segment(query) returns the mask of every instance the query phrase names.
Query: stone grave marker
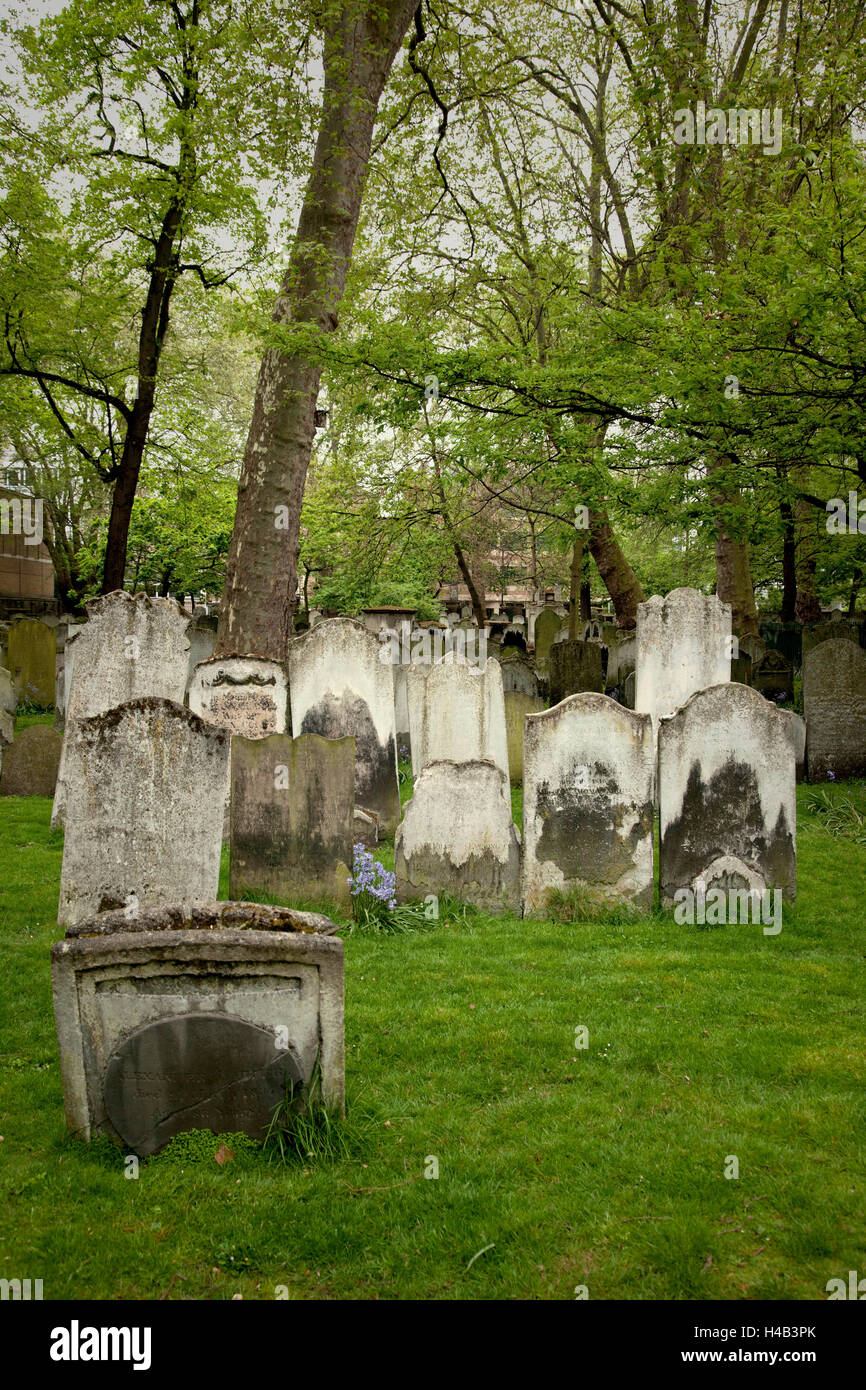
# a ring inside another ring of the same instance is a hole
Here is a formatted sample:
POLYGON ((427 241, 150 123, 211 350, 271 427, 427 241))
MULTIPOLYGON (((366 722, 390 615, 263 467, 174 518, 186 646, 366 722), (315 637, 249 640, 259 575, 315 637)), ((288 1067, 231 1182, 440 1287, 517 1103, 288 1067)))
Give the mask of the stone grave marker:
POLYGON ((794 673, 793 668, 780 653, 768 648, 764 655, 755 662, 752 669, 750 684, 767 699, 777 703, 792 703, 794 698, 794 673))
POLYGON ((410 667, 407 680, 413 772, 415 778, 432 761, 464 762, 490 759, 508 775, 508 751, 501 667, 496 660, 487 660, 483 670, 454 655, 449 655, 438 662, 410 667))
POLYGON ((551 709, 527 718, 524 745, 524 823, 522 893, 524 915, 543 914, 549 890, 577 891, 592 902, 612 905, 623 901, 651 911, 654 897, 653 846, 654 743, 650 716, 633 713, 605 695, 586 692, 569 697, 551 709))
POLYGON ((677 889, 696 890, 701 883, 708 889, 780 889, 793 901, 796 891, 795 729, 789 712, 778 709, 755 690, 734 682, 696 692, 676 714, 661 720, 658 738, 658 765, 660 825, 660 889, 663 902, 670 903, 677 889))
POLYGON ((536 618, 534 627, 535 643, 535 655, 538 660, 544 660, 548 657, 556 636, 563 624, 563 619, 554 609, 548 608, 541 611, 536 618))
POLYGON ((395 841, 395 864, 398 901, 403 902, 446 894, 468 901, 486 912, 516 911, 519 903, 520 839, 512 818, 509 785, 505 772, 491 761, 443 762, 428 763, 414 783, 414 797, 406 803, 395 841))
POLYGON ((252 893, 265 894, 289 904, 321 900, 348 914, 352 902, 347 880, 352 871, 355 749, 354 739, 327 740, 315 735, 303 735, 295 739, 283 734, 273 734, 261 739, 231 738, 231 821, 230 898, 241 901, 252 893))
POLYGON ((49 725, 31 725, 20 732, 4 754, 0 774, 0 796, 22 796, 54 797, 62 746, 62 735, 49 725))
POLYGON ((65 736, 68 765, 66 820, 58 921, 63 926, 109 908, 124 907, 133 917, 139 906, 189 899, 206 900, 217 897, 230 738, 226 732, 208 724, 182 705, 148 696, 91 717, 70 722, 65 736))
POLYGON ((53 706, 55 694, 55 654, 56 640, 53 628, 36 619, 24 618, 14 622, 9 629, 7 649, 7 660, 18 702, 27 702, 47 708, 53 706))
POLYGON ((312 732, 328 739, 356 738, 355 804, 376 815, 382 836, 394 834, 400 812, 397 772, 394 686, 389 645, 381 643, 361 622, 343 617, 324 620, 289 643, 292 731, 295 737, 312 732))
POLYGON ((810 782, 866 777, 866 652, 848 639, 825 641, 805 651, 803 667, 803 698, 807 732, 807 775, 810 782))
POLYGON ((729 681, 731 668, 731 608, 714 596, 706 596, 691 588, 678 588, 664 597, 656 595, 637 607, 637 649, 635 710, 651 715, 657 738, 659 719, 674 713, 698 690, 729 681))
POLYGON ((555 643, 551 650, 549 660, 549 684, 551 705, 557 704, 570 695, 587 691, 601 692, 604 684, 603 648, 595 641, 574 640, 555 643))
POLYGON ((523 755, 524 723, 527 715, 537 713, 545 708, 545 702, 540 696, 528 694, 518 691, 506 691, 504 695, 505 716, 508 752, 508 764, 511 783, 518 786, 523 780, 523 755))

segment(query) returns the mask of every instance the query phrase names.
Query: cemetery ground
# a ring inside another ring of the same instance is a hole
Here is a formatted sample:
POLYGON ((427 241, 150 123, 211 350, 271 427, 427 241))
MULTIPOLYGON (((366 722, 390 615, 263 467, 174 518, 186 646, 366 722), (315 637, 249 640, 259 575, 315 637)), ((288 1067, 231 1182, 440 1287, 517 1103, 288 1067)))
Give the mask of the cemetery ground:
MULTIPOLYGON (((798 900, 777 937, 765 937, 759 925, 695 928, 658 916, 631 922, 560 922, 474 915, 402 934, 345 931, 348 1118, 329 1154, 319 1137, 312 1152, 284 1160, 242 1136, 182 1135, 128 1179, 123 1154, 104 1139, 87 1146, 66 1136, 50 988, 48 947, 62 935, 56 925, 62 834, 49 830, 50 800, 7 798, 0 805, 0 920, 5 952, 0 1013, 0 1244, 3 1276, 43 1278, 45 1299, 502 1298, 573 1299, 581 1285, 592 1299, 824 1299, 827 1280, 863 1269, 863 1152, 866 1104, 863 827, 839 825, 803 785, 798 788, 798 900), (588 1047, 574 1047, 579 1025, 588 1028, 588 1047), (734 1156, 740 1177, 725 1177, 734 1156)), ((866 783, 829 787, 827 802, 866 810, 866 783)))

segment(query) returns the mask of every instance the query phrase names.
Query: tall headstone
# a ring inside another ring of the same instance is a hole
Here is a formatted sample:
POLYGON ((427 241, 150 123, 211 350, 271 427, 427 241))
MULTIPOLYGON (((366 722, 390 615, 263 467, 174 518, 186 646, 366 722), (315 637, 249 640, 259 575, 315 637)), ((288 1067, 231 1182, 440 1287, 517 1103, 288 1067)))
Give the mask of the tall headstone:
POLYGON ((535 643, 535 655, 538 660, 545 660, 548 656, 557 634, 561 629, 563 621, 553 608, 546 608, 536 616, 534 629, 535 643))
POLYGON ((466 762, 489 759, 509 775, 504 696, 501 669, 497 660, 487 660, 483 669, 451 656, 429 665, 417 665, 409 668, 407 683, 412 752, 413 775, 417 777, 426 765, 434 761, 466 762))
POLYGON ((288 903, 323 902, 347 912, 352 904, 347 880, 352 871, 355 753, 354 739, 327 740, 313 734, 295 738, 275 733, 260 740, 233 736, 231 750, 231 825, 230 898, 240 901, 258 892, 288 903))
POLYGON ((71 725, 137 699, 153 698, 183 703, 186 680, 189 616, 174 600, 116 591, 86 604, 87 621, 68 637, 65 648, 66 678, 66 729, 52 817, 53 827, 64 821, 67 790, 67 746, 71 725))
POLYGON ((523 780, 523 745, 525 720, 527 715, 537 713, 545 708, 545 701, 539 696, 516 691, 508 691, 504 693, 505 716, 508 751, 508 764, 511 783, 518 786, 523 780))
POLYGON ((696 692, 676 714, 661 720, 658 737, 658 767, 660 823, 660 888, 663 901, 671 902, 677 889, 762 889, 780 888, 791 901, 796 893, 795 729, 791 712, 781 710, 752 689, 734 682, 696 692))
POLYGON ((194 615, 187 631, 189 642, 187 677, 187 691, 191 687, 197 666, 212 659, 218 623, 217 614, 208 614, 201 611, 194 615))
POLYGON ((637 650, 635 710, 652 716, 656 736, 659 721, 683 706, 696 691, 729 681, 731 657, 731 607, 714 596, 706 596, 691 588, 679 588, 663 597, 656 595, 637 607, 637 650))
POLYGON ((217 898, 230 737, 177 703, 148 696, 70 723, 65 736, 68 774, 66 820, 58 922, 67 925, 109 908, 125 908, 133 918, 138 907, 180 900, 204 900, 217 898))
POLYGON ((847 639, 825 641, 805 651, 803 666, 803 698, 807 732, 807 773, 809 782, 866 777, 866 651, 847 639))
POLYGON ((13 623, 8 633, 7 658, 17 698, 21 702, 27 702, 46 708, 54 705, 55 689, 55 654, 56 640, 53 628, 36 619, 24 618, 13 623))
POLYGON ((592 902, 612 904, 625 901, 651 911, 654 893, 653 856, 653 800, 654 744, 650 716, 632 713, 608 697, 593 692, 573 695, 546 712, 532 715, 525 721, 524 760, 523 914, 543 913, 549 890, 578 890, 592 902))
POLYGON ((393 834, 400 815, 397 771, 394 684, 388 643, 383 644, 359 622, 343 617, 324 620, 289 643, 292 731, 295 737, 310 732, 332 740, 352 736, 356 739, 355 803, 377 816, 381 835, 393 834))
POLYGON ((4 756, 0 773, 0 796, 19 796, 54 797, 62 744, 62 735, 49 725, 31 725, 21 731, 4 756))
POLYGON ((505 773, 490 761, 442 762, 429 763, 415 781, 413 798, 406 804, 395 842, 395 864, 398 900, 402 902, 447 894, 462 899, 488 912, 517 911, 519 900, 520 839, 512 818, 509 785, 505 773))
POLYGON ((549 687, 551 705, 557 704, 568 696, 586 691, 601 692, 604 686, 603 649, 596 641, 567 640, 553 644, 549 658, 549 687))

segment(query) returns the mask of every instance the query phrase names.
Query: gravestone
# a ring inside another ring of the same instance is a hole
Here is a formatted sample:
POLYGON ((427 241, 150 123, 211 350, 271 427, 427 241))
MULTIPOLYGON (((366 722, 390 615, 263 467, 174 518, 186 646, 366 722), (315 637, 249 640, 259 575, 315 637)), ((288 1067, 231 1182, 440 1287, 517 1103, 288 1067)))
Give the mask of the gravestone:
POLYGON ((635 669, 636 659, 636 635, 634 631, 628 633, 622 632, 609 643, 606 673, 606 684, 609 692, 614 687, 621 689, 628 674, 635 669))
POLYGON ((796 768, 796 782, 800 782, 805 778, 806 769, 807 725, 803 716, 790 711, 794 733, 796 768))
POLYGON ((625 707, 631 710, 634 710, 635 699, 636 671, 631 671, 627 675, 623 684, 623 695, 622 702, 625 707))
POLYGON ((504 695, 505 715, 510 782, 517 786, 523 781, 523 754, 524 722, 527 715, 537 713, 545 708, 545 702, 540 696, 528 694, 518 691, 506 691, 504 695))
POLYGON ((290 1086, 295 1110, 307 1103, 317 1071, 324 1103, 339 1112, 344 1103, 343 947, 333 922, 321 915, 248 903, 215 902, 196 904, 185 902, 142 911, 131 921, 125 912, 108 911, 79 923, 51 951, 54 1003, 66 1119, 70 1133, 87 1141, 104 1134, 143 1158, 159 1150, 176 1133, 196 1129, 246 1133, 260 1140, 290 1086))
POLYGON ((752 684, 752 658, 745 652, 741 652, 738 656, 731 658, 730 669, 730 680, 734 682, 747 685, 752 684))
POLYGON ((87 621, 68 637, 65 648, 66 680, 66 701, 64 742, 52 816, 52 827, 64 822, 67 791, 67 746, 72 723, 83 718, 90 718, 137 699, 156 698, 183 704, 187 669, 187 629, 190 616, 172 599, 151 598, 143 593, 132 595, 121 590, 86 603, 87 621))
POLYGON ((654 741, 650 716, 630 712, 604 694, 584 693, 569 697, 551 709, 527 718, 524 745, 524 823, 522 893, 524 915, 543 914, 549 890, 576 891, 593 903, 614 904, 625 901, 650 912, 654 900, 653 823, 654 741))
POLYGON ((7 648, 7 660, 18 702, 27 702, 46 708, 53 706, 55 693, 55 654, 56 640, 53 628, 36 619, 24 618, 13 623, 9 630, 7 648))
POLYGON ((663 902, 671 902, 677 889, 697 890, 700 881, 708 889, 781 889, 791 901, 796 894, 796 863, 795 732, 790 713, 777 708, 753 689, 729 682, 695 693, 677 713, 659 722, 658 763, 660 827, 660 889, 663 902))
POLYGON ((557 643, 551 648, 549 660, 549 687, 551 704, 555 705, 570 695, 587 691, 601 692, 604 684, 602 647, 596 642, 575 640, 557 643))
POLYGON ((285 671, 279 663, 269 660, 246 657, 210 658, 196 667, 189 689, 189 708, 204 720, 233 734, 252 739, 285 732, 288 695, 288 684, 285 671))
POLYGON ((802 659, 804 663, 808 652, 827 641, 847 640, 857 645, 862 645, 863 639, 862 625, 857 619, 840 618, 816 624, 804 625, 802 631, 802 659))
POLYGON ((64 739, 68 773, 65 833, 58 922, 68 925, 97 912, 123 906, 133 915, 138 906, 187 899, 209 900, 217 897, 230 737, 181 705, 148 696, 91 717, 70 722, 64 739))
POLYGON ((212 659, 218 623, 218 615, 200 612, 194 616, 187 630, 189 649, 187 657, 187 670, 186 689, 188 692, 192 684, 197 666, 212 659))
POLYGON ((737 638, 737 644, 740 654, 745 654, 749 659, 752 666, 762 658, 767 650, 767 643, 758 634, 747 634, 741 638, 737 638))
POLYGON ((794 675, 793 668, 779 652, 768 649, 753 665, 750 684, 767 699, 779 703, 792 703, 794 698, 794 675))
POLYGON ((504 698, 501 669, 497 661, 488 659, 483 670, 455 656, 450 656, 430 665, 410 666, 407 681, 413 773, 415 777, 432 761, 468 762, 487 759, 493 762, 508 776, 508 757, 504 698))
POLYGON ((538 679, 529 661, 517 653, 517 648, 504 648, 500 661, 501 676, 504 694, 515 692, 534 697, 538 695, 538 679))
POLYGON ((11 674, 6 668, 0 667, 0 710, 6 713, 14 720, 17 708, 17 698, 12 681, 11 674))
POLYGON ((413 798, 406 803, 395 843, 397 898, 402 902, 447 894, 464 900, 487 912, 517 911, 519 900, 520 840, 512 819, 508 779, 502 769, 490 761, 440 762, 429 763, 415 781, 413 798))
POLYGON ((407 666, 401 663, 395 663, 392 667, 394 686, 395 725, 398 756, 398 761, 410 756, 411 743, 408 701, 407 672, 407 666))
POLYGON ((0 774, 0 796, 22 796, 54 797, 62 746, 62 735, 49 725, 31 725, 21 731, 4 754, 0 774))
POLYGON ((556 636, 563 624, 563 620, 554 609, 545 609, 536 617, 534 630, 535 638, 535 654, 537 659, 543 660, 548 657, 556 636))
POLYGON ((352 737, 332 741, 308 734, 295 739, 283 734, 273 734, 261 739, 231 738, 231 813, 230 898, 240 900, 254 894, 265 894, 285 902, 323 901, 348 913, 352 900, 347 880, 352 871, 355 746, 352 737))
POLYGON ((779 652, 797 671, 802 666, 802 645, 803 627, 797 622, 786 623, 763 620, 759 624, 760 634, 769 648, 779 652))
POLYGON ((656 738, 659 719, 675 713, 696 691, 730 681, 731 645, 731 607, 714 596, 706 596, 692 588, 678 588, 664 597, 656 595, 637 607, 637 649, 635 710, 652 716, 656 738))
POLYGON ((807 725, 807 774, 810 782, 866 777, 866 652, 848 639, 823 641, 805 652, 803 666, 803 693, 804 713, 807 725))
POLYGON ((310 732, 332 740, 352 736, 356 739, 355 804, 377 815, 381 835, 388 836, 395 831, 400 812, 397 772, 394 685, 389 647, 352 618, 325 619, 308 632, 289 641, 288 657, 291 688, 292 731, 295 737, 310 732))

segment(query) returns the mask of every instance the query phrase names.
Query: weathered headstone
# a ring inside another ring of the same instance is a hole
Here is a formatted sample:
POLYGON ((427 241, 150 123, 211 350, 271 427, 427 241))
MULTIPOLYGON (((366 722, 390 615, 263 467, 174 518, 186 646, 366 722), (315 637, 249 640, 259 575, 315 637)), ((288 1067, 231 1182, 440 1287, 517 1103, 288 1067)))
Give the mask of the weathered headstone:
POLYGON ((756 660, 752 668, 750 684, 767 699, 779 703, 791 703, 794 698, 794 675, 793 668, 779 652, 767 649, 762 657, 756 660))
POLYGON ((293 739, 287 735, 273 734, 259 740, 233 736, 231 750, 231 825, 230 896, 236 901, 261 892, 285 902, 322 901, 347 911, 352 903, 347 880, 352 871, 355 747, 352 737, 331 741, 309 734, 293 739))
POLYGON ((805 652, 803 666, 803 692, 804 712, 807 725, 807 768, 809 781, 866 777, 866 652, 848 639, 823 641, 805 652))
POLYGON ((6 668, 0 667, 0 709, 14 719, 17 708, 17 698, 12 681, 11 674, 6 668))
POLYGON ((651 715, 657 737, 659 719, 674 713, 698 690, 729 681, 731 653, 731 607, 714 596, 706 596, 692 588, 679 588, 663 597, 656 595, 637 607, 637 650, 635 710, 651 715))
POLYGON ((554 609, 545 609, 536 617, 534 630, 536 659, 543 660, 548 657, 556 636, 563 624, 563 620, 554 609))
POLYGON ((490 761, 442 762, 428 763, 415 782, 413 798, 406 804, 395 842, 396 895, 401 902, 448 894, 469 902, 487 912, 517 911, 519 900, 520 840, 512 819, 509 786, 505 773, 490 761))
POLYGON ((536 714, 545 708, 545 702, 540 696, 528 694, 518 691, 507 691, 504 695, 505 716, 508 752, 508 764, 511 783, 517 785, 523 781, 523 747, 525 718, 529 714, 536 714))
POLYGON ((288 684, 285 671, 279 663, 269 660, 244 657, 210 658, 197 666, 189 686, 189 708, 205 721, 226 730, 231 734, 254 739, 285 732, 288 694, 288 684))
POLYGON ((67 744, 73 722, 97 715, 139 698, 157 698, 183 704, 187 667, 187 629, 190 617, 174 600, 116 591, 86 604, 88 620, 68 638, 65 649, 66 728, 52 816, 52 827, 64 822, 67 791, 67 744))
POLYGON ((155 1152, 178 1132, 205 1128, 264 1137, 275 1110, 291 1088, 294 1108, 308 1100, 317 1069, 324 1103, 340 1111, 344 1102, 343 947, 329 918, 284 908, 232 902, 186 903, 141 911, 133 920, 125 912, 109 911, 79 923, 51 950, 54 1003, 67 1127, 84 1141, 105 1134, 142 1158, 155 1152))
POLYGON ((539 694, 538 679, 533 668, 517 648, 509 647, 504 649, 500 661, 501 674, 504 693, 518 692, 524 695, 534 697, 539 694))
POLYGON ((7 659, 17 697, 20 702, 28 702, 46 708, 53 706, 55 693, 55 650, 56 642, 53 628, 36 619, 24 618, 13 623, 9 631, 7 649, 7 659))
POLYGON ((186 689, 189 690, 195 674, 196 667, 212 658, 218 623, 217 615, 200 612, 193 617, 187 630, 187 635, 189 642, 186 689))
POLYGON ((608 697, 594 692, 573 695, 553 708, 527 718, 524 746, 523 914, 543 913, 549 889, 578 890, 592 902, 614 904, 622 900, 651 911, 654 893, 653 856, 653 805, 654 743, 650 716, 632 713, 608 697))
POLYGON ((415 777, 432 761, 464 762, 488 759, 508 774, 508 757, 504 698, 501 669, 497 660, 487 660, 483 669, 451 656, 431 665, 412 666, 407 681, 413 773, 415 777))
POLYGON ((348 618, 327 619, 289 643, 292 731, 295 737, 310 732, 332 740, 353 735, 356 741, 355 803, 377 815, 381 834, 392 835, 399 819, 399 790, 397 776, 394 685, 388 645, 382 643, 359 622, 348 618))
POLYGON ((99 911, 122 906, 133 914, 138 905, 159 904, 184 899, 205 900, 217 897, 230 737, 222 730, 207 724, 181 705, 149 696, 69 724, 65 737, 68 775, 65 836, 58 922, 68 925, 99 911))
POLYGON ((857 645, 863 645, 863 628, 861 622, 856 619, 840 618, 820 623, 805 625, 802 630, 802 659, 804 663, 808 653, 826 641, 848 640, 857 645))
POLYGON ((636 668, 636 638, 635 631, 630 632, 622 632, 609 643, 606 673, 606 683, 608 691, 615 687, 621 690, 627 675, 636 668))
POLYGON ((399 760, 404 754, 401 750, 409 751, 411 747, 411 741, 409 717, 407 681, 407 666, 396 662, 392 667, 394 686, 395 726, 399 760))
POLYGON ((62 746, 62 735, 49 725, 31 725, 21 731, 4 755, 0 775, 0 796, 23 796, 54 797, 62 746))
POLYGON ((792 901, 796 892, 796 864, 795 733, 790 713, 777 708, 751 688, 729 682, 695 693, 677 713, 661 720, 658 738, 658 767, 660 823, 660 888, 663 901, 671 902, 677 889, 696 891, 699 885, 723 889, 781 889, 792 901))
POLYGON ((622 691, 622 704, 628 709, 633 710, 635 702, 636 671, 630 671, 623 682, 622 691))
POLYGON ((604 681, 602 648, 597 642, 575 640, 555 643, 551 649, 549 659, 549 684, 551 705, 557 704, 570 695, 587 691, 599 692, 603 690, 604 681))

